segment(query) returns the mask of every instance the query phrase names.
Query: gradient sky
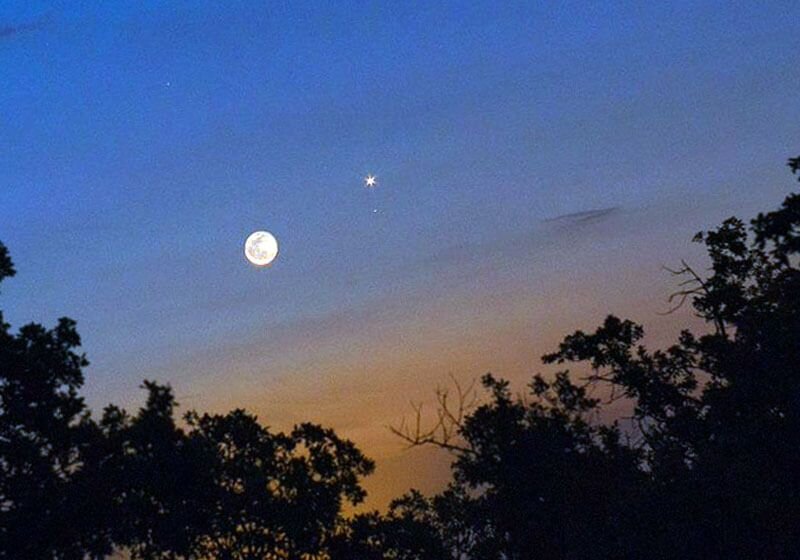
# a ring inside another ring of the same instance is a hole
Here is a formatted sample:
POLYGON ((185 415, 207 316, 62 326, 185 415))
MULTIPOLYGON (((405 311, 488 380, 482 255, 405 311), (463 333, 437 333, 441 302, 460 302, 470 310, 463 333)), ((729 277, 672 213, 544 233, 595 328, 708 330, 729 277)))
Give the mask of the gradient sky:
POLYGON ((520 386, 539 368, 538 358, 573 328, 592 328, 610 310, 643 321, 659 343, 688 315, 660 316, 674 281, 659 268, 685 257, 702 264, 701 253, 688 242, 694 232, 734 213, 745 216, 776 206, 793 185, 783 163, 798 152, 800 45, 797 2, 600 3, 412 2, 95 2, 7 0, 0 4, 0 238, 10 249, 20 275, 3 286, 2 306, 14 326, 33 319, 51 324, 62 314, 77 318, 90 361, 85 394, 96 410, 108 402, 137 407, 143 377, 171 382, 185 408, 219 411, 243 405, 277 428, 305 419, 330 424, 378 460, 378 472, 367 484, 376 507, 413 484, 432 491, 442 479, 447 459, 424 451, 405 452, 385 429, 408 412, 408 399, 424 400, 451 375, 465 381, 491 370, 520 386), (254 229, 270 229, 281 242, 281 256, 270 270, 256 270, 243 260, 242 241, 254 229), (366 173, 378 175, 378 189, 362 188, 366 173))

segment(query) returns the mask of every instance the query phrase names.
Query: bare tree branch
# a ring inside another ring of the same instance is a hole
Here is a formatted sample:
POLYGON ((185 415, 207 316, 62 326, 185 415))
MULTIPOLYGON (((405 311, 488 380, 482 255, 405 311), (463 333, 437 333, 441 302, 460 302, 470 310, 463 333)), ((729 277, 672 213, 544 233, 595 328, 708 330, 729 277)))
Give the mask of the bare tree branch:
MULTIPOLYGON (((688 299, 694 296, 702 294, 708 296, 710 292, 706 283, 703 279, 685 260, 681 259, 681 268, 675 270, 665 266, 661 267, 675 276, 689 276, 689 278, 679 283, 678 287, 695 286, 693 287, 679 290, 670 295, 667 302, 671 304, 677 299, 678 303, 673 305, 665 312, 660 312, 659 315, 667 315, 673 313, 682 307, 688 299)), ((717 333, 725 337, 727 336, 724 320, 719 315, 718 310, 715 310, 714 317, 714 322, 717 333)))
POLYGON ((389 431, 407 443, 408 447, 417 447, 425 445, 430 445, 456 453, 474 453, 473 449, 464 445, 459 442, 460 431, 467 416, 475 407, 478 402, 474 379, 465 389, 454 377, 450 375, 453 388, 437 387, 435 395, 437 405, 434 423, 429 427, 424 429, 423 408, 423 403, 410 403, 414 416, 411 427, 404 417, 398 426, 389 426, 389 431), (451 399, 451 390, 455 389, 455 403, 451 399))

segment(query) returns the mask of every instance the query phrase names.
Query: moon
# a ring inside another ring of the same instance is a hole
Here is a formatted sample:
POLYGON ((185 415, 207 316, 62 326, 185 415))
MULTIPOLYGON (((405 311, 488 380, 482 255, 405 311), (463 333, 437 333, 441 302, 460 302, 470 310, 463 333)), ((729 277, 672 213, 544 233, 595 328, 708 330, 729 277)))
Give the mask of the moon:
POLYGON ((270 233, 266 231, 255 231, 245 240, 244 251, 246 257, 249 262, 258 267, 267 267, 271 265, 277 256, 279 251, 278 243, 275 237, 270 233))

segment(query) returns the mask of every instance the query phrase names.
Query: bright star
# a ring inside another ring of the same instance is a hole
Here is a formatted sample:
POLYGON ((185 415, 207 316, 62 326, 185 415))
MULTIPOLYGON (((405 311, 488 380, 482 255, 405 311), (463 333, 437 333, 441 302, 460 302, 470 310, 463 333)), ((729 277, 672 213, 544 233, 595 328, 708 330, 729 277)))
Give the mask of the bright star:
POLYGON ((365 177, 364 181, 367 188, 371 188, 376 186, 377 184, 377 178, 373 175, 370 174, 365 177))

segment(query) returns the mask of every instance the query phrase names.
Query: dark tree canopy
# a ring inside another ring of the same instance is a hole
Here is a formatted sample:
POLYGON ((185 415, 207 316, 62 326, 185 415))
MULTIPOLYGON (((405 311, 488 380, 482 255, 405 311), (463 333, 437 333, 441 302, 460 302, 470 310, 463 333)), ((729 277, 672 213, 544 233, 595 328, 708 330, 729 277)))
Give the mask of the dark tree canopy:
MULTIPOLYGON (((180 421, 171 387, 145 380, 146 402, 134 415, 112 405, 93 419, 79 394, 86 362, 74 321, 62 318, 53 329, 30 323, 14 334, 0 316, 0 559, 101 558, 118 548, 140 559, 464 560, 699 559, 800 558, 800 195, 792 193, 776 211, 760 214, 748 224, 734 217, 694 238, 708 251, 709 269, 701 274, 685 263, 673 273, 681 278, 680 290, 670 298, 676 308, 688 303, 708 327, 699 334, 684 330, 670 348, 652 351, 643 345, 643 326, 611 315, 594 331, 571 333, 543 362, 563 369, 551 375, 535 375, 524 394, 514 394, 508 382, 489 374, 480 379, 485 398, 475 403, 459 386, 455 404, 440 390, 438 422, 429 430, 394 430, 412 445, 436 445, 453 454, 452 481, 445 491, 429 498, 414 490, 394 501, 387 512, 343 516, 345 504, 358 504, 366 497, 360 481, 375 467, 354 445, 321 426, 300 423, 287 433, 272 431, 243 409, 216 415, 187 412, 180 421), (602 413, 616 400, 630 406, 631 418, 607 423, 602 413), (579 363, 591 373, 578 378, 565 367, 579 363)), ((0 281, 15 274, 7 249, 0 243, 0 281)), ((800 173, 800 157, 789 160, 792 173, 800 173)))
MULTIPOLYGON (((537 374, 526 396, 512 397, 508 383, 488 375, 482 379, 489 401, 465 414, 451 411, 443 398, 438 424, 430 431, 397 430, 412 445, 435 444, 454 453, 452 492, 461 496, 462 541, 471 544, 466 557, 507 559, 572 558, 800 558, 800 269, 800 196, 792 193, 776 211, 760 214, 748 225, 733 217, 714 230, 698 234, 694 240, 705 245, 711 263, 705 276, 685 264, 673 273, 682 277, 681 290, 671 298, 677 307, 688 301, 709 327, 703 334, 683 331, 673 346, 652 352, 642 345, 643 326, 610 315, 593 333, 577 332, 566 337, 556 352, 542 357, 547 364, 587 363, 592 374, 576 381, 564 370, 549 380, 537 374), (617 398, 628 402, 632 410, 632 428, 599 422, 598 412, 617 398), (595 394, 610 394, 609 399, 590 398, 595 394)), ((428 502, 431 525, 441 531, 452 526, 452 515, 436 507, 435 500, 428 502)), ((800 172, 800 157, 788 161, 792 172, 800 172)))
POLYGON ((5 278, 9 277, 14 276, 16 272, 7 249, 1 242, 0 245, 0 282, 2 282, 5 278))
MULTIPOLYGON (((87 360, 78 350, 81 343, 73 321, 62 318, 53 330, 32 323, 12 334, 0 315, 0 559, 103 558, 117 548, 125 548, 133 558, 257 559, 319 557, 327 551, 343 524, 342 511, 345 503, 358 504, 366 497, 360 481, 375 467, 351 442, 341 439, 331 430, 305 422, 288 433, 273 432, 240 409, 224 415, 186 413, 182 427, 175 419, 176 402, 171 387, 145 380, 146 402, 134 416, 115 406, 108 406, 98 420, 92 418, 79 393, 87 360)), ((15 273, 5 247, 0 244, 0 280, 15 273)))
MULTIPOLYGON (((73 321, 63 318, 52 330, 33 323, 23 326, 17 334, 12 334, 0 315, 0 535, 3 543, 0 558, 45 558, 57 553, 66 558, 81 558, 85 552, 108 552, 107 545, 96 534, 94 512, 82 490, 84 482, 80 466, 86 453, 96 442, 97 432, 78 390, 83 382, 82 368, 89 362, 78 351, 80 340, 73 321)), ((0 279, 14 275, 14 269, 6 248, 0 244, 0 279)))

